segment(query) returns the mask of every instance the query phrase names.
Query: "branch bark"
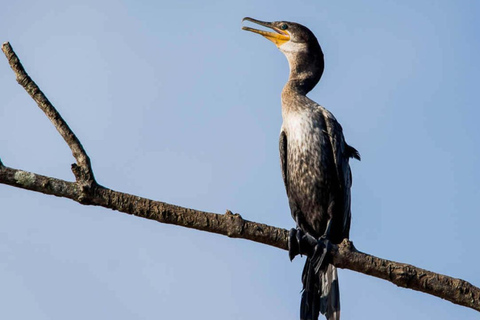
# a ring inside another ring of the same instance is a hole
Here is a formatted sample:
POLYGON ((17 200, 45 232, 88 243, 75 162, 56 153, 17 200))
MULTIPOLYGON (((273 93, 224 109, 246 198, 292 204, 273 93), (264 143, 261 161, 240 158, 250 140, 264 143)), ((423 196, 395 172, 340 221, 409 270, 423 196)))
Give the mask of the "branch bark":
MULTIPOLYGON (((79 140, 46 97, 25 71, 18 58, 9 43, 3 43, 2 48, 19 82, 50 119, 71 149, 77 163, 71 167, 77 181, 71 182, 7 167, 0 161, 0 183, 15 187, 71 199, 85 205, 95 205, 156 221, 219 234, 234 238, 241 238, 269 245, 281 249, 288 250, 288 230, 246 220, 228 210, 225 214, 218 214, 191 209, 116 191, 98 185, 95 181, 89 158, 79 140)), ((358 251, 350 240, 345 240, 341 244, 332 246, 331 254, 333 258, 333 264, 338 267, 352 270, 389 281, 399 286, 427 293, 475 310, 480 311, 480 289, 466 281, 439 274, 410 265, 380 258, 358 251)))
POLYGON ((44 94, 26 72, 19 59, 8 42, 7 42, 2 45, 2 49, 10 65, 16 76, 17 82, 23 87, 49 119, 70 148, 77 163, 72 165, 72 170, 76 178, 77 182, 81 182, 84 186, 90 186, 95 183, 93 172, 90 160, 87 154, 79 140, 59 113, 44 94))

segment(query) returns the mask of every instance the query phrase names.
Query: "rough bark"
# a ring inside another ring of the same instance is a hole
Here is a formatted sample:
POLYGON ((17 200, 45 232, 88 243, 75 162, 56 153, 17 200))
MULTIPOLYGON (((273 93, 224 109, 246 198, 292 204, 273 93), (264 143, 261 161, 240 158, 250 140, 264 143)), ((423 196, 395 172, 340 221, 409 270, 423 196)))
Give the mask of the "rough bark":
MULTIPOLYGON (((79 140, 46 97, 25 71, 18 58, 9 43, 3 43, 2 49, 16 75, 18 83, 27 91, 52 122, 71 149, 77 163, 71 166, 76 179, 75 183, 7 167, 0 161, 0 182, 15 187, 71 199, 85 205, 96 205, 156 221, 224 235, 233 238, 242 238, 286 250, 288 249, 288 230, 246 220, 238 214, 234 214, 228 210, 225 214, 218 214, 186 208, 108 189, 96 183, 89 158, 79 140)), ((331 253, 334 266, 352 270, 389 281, 399 286, 427 293, 476 310, 480 312, 480 289, 466 281, 439 274, 410 265, 379 258, 356 250, 351 241, 345 240, 339 246, 332 245, 331 253)))

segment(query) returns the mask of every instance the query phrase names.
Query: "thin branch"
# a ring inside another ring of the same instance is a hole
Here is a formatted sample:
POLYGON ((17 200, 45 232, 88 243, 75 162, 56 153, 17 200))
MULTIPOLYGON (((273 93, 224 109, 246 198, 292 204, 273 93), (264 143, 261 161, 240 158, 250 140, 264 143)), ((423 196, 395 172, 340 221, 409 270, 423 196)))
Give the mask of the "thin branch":
POLYGON ((282 249, 287 249, 287 240, 288 232, 285 230, 245 220, 238 214, 234 214, 227 210, 226 214, 218 214, 186 208, 129 194, 116 191, 97 185, 89 198, 83 198, 82 192, 76 183, 2 166, 0 170, 0 183, 29 190, 71 199, 83 204, 100 206, 151 220, 224 235, 234 238, 242 238, 266 244, 282 249))
POLYGON ((59 133, 71 149, 73 155, 77 162, 77 164, 72 165, 72 169, 77 181, 81 181, 84 185, 89 187, 96 182, 95 180, 90 160, 87 154, 79 140, 65 121, 37 85, 26 72, 19 59, 8 41, 2 44, 2 50, 7 58, 10 66, 16 75, 16 80, 27 92, 51 121, 59 133))
MULTIPOLYGON (((80 143, 52 105, 26 73, 9 44, 5 43, 2 48, 17 76, 17 80, 27 91, 52 121, 71 148, 79 166, 91 176, 76 176, 77 182, 71 182, 7 167, 0 161, 0 183, 15 187, 71 199, 85 205, 95 205, 156 221, 219 234, 234 238, 242 238, 287 250, 288 230, 246 220, 239 215, 228 211, 224 214, 218 214, 181 207, 112 190, 98 185, 94 182, 89 159, 80 143), (87 197, 85 191, 85 181, 92 181, 87 197)), ((465 281, 418 268, 414 266, 379 258, 357 251, 350 240, 345 240, 339 246, 333 245, 331 252, 334 266, 352 270, 389 281, 399 286, 427 293, 475 310, 480 311, 480 289, 465 281)))
POLYGON ((479 288, 464 280, 436 273, 407 264, 393 261, 376 257, 356 250, 352 242, 348 240, 344 240, 339 246, 333 248, 332 252, 334 265, 340 268, 348 269, 389 281, 398 286, 430 294, 460 305, 480 311, 480 288, 479 288))

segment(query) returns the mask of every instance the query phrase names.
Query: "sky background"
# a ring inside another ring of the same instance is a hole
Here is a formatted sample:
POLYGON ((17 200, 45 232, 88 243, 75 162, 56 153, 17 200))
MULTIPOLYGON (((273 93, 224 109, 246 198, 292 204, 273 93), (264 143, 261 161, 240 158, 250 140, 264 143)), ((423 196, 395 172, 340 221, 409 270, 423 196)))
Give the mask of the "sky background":
MULTIPOLYGON (((479 85, 480 66, 479 1, 319 1, 111 1, 18 1, 2 2, 0 13, 0 42, 9 41, 29 73, 67 121, 90 155, 98 183, 113 189, 187 207, 219 213, 229 209, 247 219, 285 228, 294 227, 281 177, 278 155, 278 137, 281 124, 280 93, 288 75, 288 62, 273 44, 260 36, 241 30, 241 18, 248 16, 267 21, 288 20, 306 24, 317 36, 327 59, 323 79, 308 96, 333 112, 343 127, 346 141, 361 152, 362 162, 352 161, 353 181, 351 238, 359 250, 463 279, 479 286, 480 169, 479 85)), ((286 251, 251 242, 154 222, 97 207, 86 207, 69 200, 0 185, 0 319, 298 319, 303 258, 290 262, 286 251)), ((0 158, 8 166, 72 181, 70 150, 42 112, 18 84, 3 54, 0 58, 0 158)), ((422 293, 407 290, 381 280, 347 270, 339 270, 343 319, 478 319, 480 313, 422 293)))

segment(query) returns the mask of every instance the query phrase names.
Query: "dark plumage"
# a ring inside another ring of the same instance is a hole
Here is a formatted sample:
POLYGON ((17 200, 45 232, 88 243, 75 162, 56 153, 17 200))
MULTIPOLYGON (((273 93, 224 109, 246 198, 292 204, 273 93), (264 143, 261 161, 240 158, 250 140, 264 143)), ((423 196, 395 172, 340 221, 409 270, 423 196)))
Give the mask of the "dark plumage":
MULTIPOLYGON (((352 181, 348 158, 360 159, 359 153, 345 142, 341 126, 330 112, 310 99, 306 95, 320 80, 324 67, 323 52, 314 34, 307 28, 299 24, 285 21, 268 23, 249 18, 244 19, 272 29, 277 32, 270 32, 244 27, 243 29, 261 34, 276 44, 287 58, 290 68, 290 76, 282 92, 282 112, 283 122, 281 130, 279 147, 282 173, 292 215, 300 231, 323 241, 330 241, 336 244, 349 237, 351 216, 350 207, 350 190, 352 181)), ((309 253, 302 277, 304 288, 301 306, 301 319, 317 319, 320 311, 328 319, 339 319, 340 313, 339 291, 336 268, 330 264, 326 263, 319 265, 315 256, 309 253)))

